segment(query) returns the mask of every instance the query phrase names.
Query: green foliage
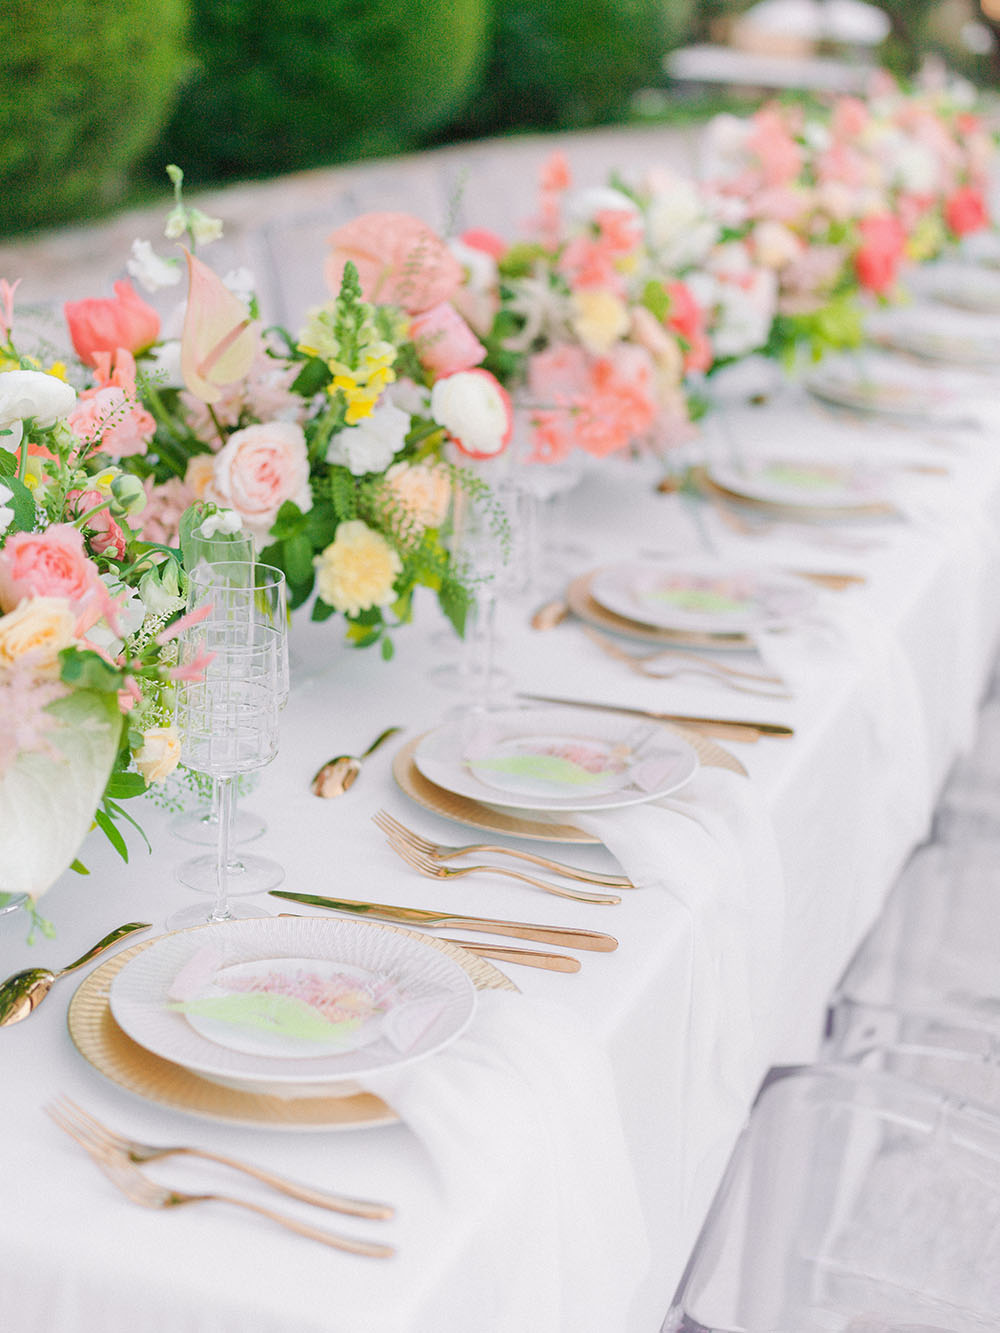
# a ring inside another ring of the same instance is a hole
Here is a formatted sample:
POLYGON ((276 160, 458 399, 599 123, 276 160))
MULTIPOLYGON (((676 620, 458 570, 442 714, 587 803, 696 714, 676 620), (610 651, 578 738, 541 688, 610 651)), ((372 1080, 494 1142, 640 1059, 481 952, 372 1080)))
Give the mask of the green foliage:
POLYGON ((148 150, 169 114, 175 89, 185 66, 183 43, 189 0, 158 0, 154 10, 143 0, 10 0, 0 6, 0 232, 8 233, 55 222, 113 205, 123 197, 133 165, 148 150))
POLYGON ((484 83, 462 121, 461 130, 480 134, 509 129, 552 127, 567 128, 619 120, 628 113, 631 96, 640 88, 662 85, 662 57, 686 37, 692 20, 693 0, 503 0, 496 4, 490 58, 484 83))
POLYGON ((476 84, 485 54, 488 0, 399 0, 362 4, 357 0, 289 0, 269 7, 252 0, 193 0, 193 44, 198 64, 152 162, 179 161, 192 181, 256 176, 413 147, 420 136, 456 113, 476 84))

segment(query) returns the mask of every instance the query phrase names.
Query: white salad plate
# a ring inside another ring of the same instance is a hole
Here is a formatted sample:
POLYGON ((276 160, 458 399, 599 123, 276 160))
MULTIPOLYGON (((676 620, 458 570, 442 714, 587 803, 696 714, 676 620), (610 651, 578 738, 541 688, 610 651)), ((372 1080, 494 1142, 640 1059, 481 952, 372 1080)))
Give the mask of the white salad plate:
POLYGON ((446 790, 496 807, 525 811, 580 811, 619 808, 654 801, 688 783, 699 767, 698 755, 688 742, 666 727, 624 716, 561 708, 515 709, 476 715, 442 725, 424 735, 414 753, 414 763, 423 777, 446 790))
POLYGON ((882 469, 854 462, 838 463, 804 457, 788 456, 749 459, 741 466, 728 463, 713 463, 708 470, 709 480, 719 488, 743 499, 804 509, 857 511, 887 506, 888 474, 882 469))

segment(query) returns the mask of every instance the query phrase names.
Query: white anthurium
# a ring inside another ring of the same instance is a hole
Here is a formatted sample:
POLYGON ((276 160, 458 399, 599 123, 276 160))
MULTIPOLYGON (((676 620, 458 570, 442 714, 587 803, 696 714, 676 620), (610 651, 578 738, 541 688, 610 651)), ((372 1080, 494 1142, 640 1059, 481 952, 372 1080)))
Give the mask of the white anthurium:
POLYGON ((77 397, 74 389, 58 377, 40 371, 19 369, 0 373, 0 428, 8 427, 17 422, 32 418, 37 426, 46 429, 73 410, 77 397))
POLYGON ((0 892, 27 893, 35 900, 49 888, 72 862, 91 825, 118 750, 122 720, 115 694, 80 689, 48 706, 48 711, 58 719, 58 725, 47 734, 54 753, 32 752, 21 754, 0 780, 0 828, 4 829, 4 848, 0 863, 0 892))

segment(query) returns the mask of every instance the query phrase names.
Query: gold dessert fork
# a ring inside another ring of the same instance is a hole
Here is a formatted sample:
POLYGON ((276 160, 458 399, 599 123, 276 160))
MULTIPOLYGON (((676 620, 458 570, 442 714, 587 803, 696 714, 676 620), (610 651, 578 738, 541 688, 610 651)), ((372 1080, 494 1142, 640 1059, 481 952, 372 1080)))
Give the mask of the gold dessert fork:
POLYGON ((444 861, 471 854, 500 854, 532 863, 571 879, 612 888, 635 888, 633 882, 624 875, 587 871, 523 850, 488 844, 473 844, 462 846, 452 846, 433 842, 410 829, 381 808, 372 818, 377 827, 389 837, 393 837, 436 861, 444 861))
POLYGON ((508 868, 489 865, 454 867, 445 866, 413 848, 410 844, 387 834, 389 844, 406 863, 427 877, 443 879, 451 879, 477 873, 494 874, 514 879, 560 897, 581 901, 607 905, 621 904, 621 897, 610 894, 603 894, 565 888, 549 881, 538 879, 508 868))
POLYGON ((297 1183, 269 1171, 220 1153, 189 1146, 155 1146, 134 1140, 113 1131, 67 1097, 63 1096, 46 1109, 62 1128, 85 1146, 89 1144, 97 1151, 105 1150, 125 1156, 130 1161, 137 1164, 175 1155, 195 1156, 243 1172, 280 1192, 309 1204, 350 1215, 374 1219, 388 1219, 395 1214, 391 1205, 347 1197, 297 1183))
POLYGON ((53 1106, 44 1108, 56 1124, 81 1145, 105 1176, 132 1202, 151 1209, 167 1209, 191 1203, 218 1202, 229 1204, 263 1216, 297 1234, 339 1250, 367 1257, 391 1257, 395 1252, 392 1246, 367 1241, 322 1230, 248 1200, 214 1193, 188 1193, 158 1184, 147 1177, 123 1154, 106 1147, 100 1147, 79 1135, 53 1106))

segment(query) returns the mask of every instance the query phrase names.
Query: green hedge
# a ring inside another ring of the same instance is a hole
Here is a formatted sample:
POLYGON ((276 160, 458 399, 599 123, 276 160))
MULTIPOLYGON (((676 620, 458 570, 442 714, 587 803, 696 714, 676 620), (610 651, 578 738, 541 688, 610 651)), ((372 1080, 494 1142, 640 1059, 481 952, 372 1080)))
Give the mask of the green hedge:
POLYGON ((148 148, 169 114, 173 94, 184 67, 183 43, 189 0, 136 0, 8 0, 0 5, 0 232, 10 233, 102 210, 124 197, 132 166, 148 148))
POLYGON ((546 127, 569 128, 617 121, 628 112, 633 94, 645 86, 663 86, 662 57, 687 37, 693 20, 694 0, 497 0, 490 59, 484 83, 458 128, 478 133, 546 127))
POLYGON ((478 81, 485 56, 489 0, 280 0, 267 6, 256 0, 194 0, 192 42, 199 69, 183 91, 173 118, 157 150, 155 166, 160 171, 164 161, 178 161, 191 182, 257 176, 414 147, 420 137, 456 113, 478 81))

